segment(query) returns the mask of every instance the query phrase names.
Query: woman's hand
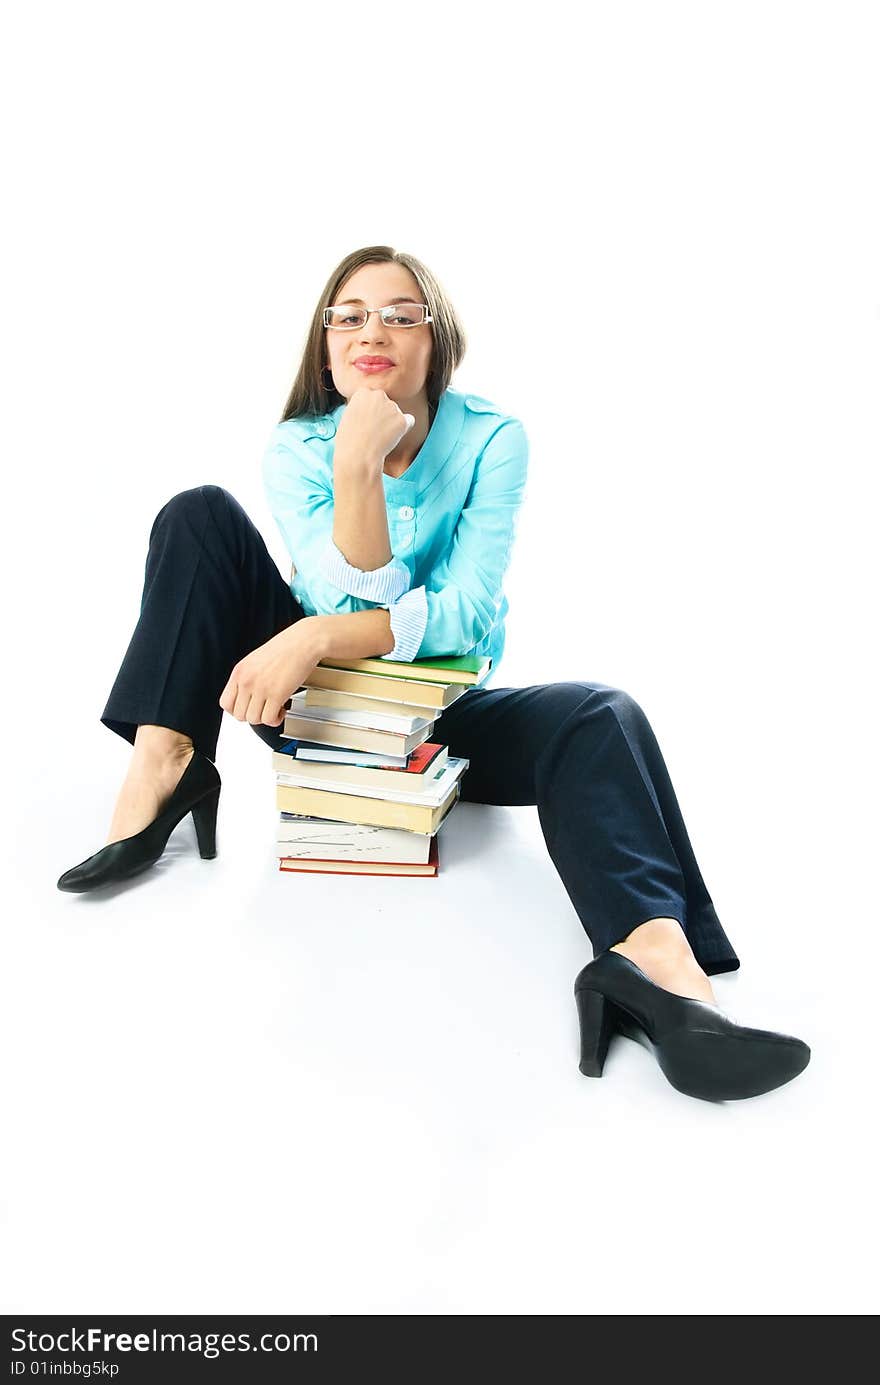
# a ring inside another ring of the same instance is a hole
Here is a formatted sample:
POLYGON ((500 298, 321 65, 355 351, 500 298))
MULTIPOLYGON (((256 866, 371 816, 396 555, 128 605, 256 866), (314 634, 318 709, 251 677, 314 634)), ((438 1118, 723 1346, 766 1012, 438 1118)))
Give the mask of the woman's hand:
POLYGON ((337 430, 334 446, 334 461, 350 458, 358 462, 373 461, 380 472, 387 456, 415 423, 414 415, 403 413, 395 402, 382 390, 362 386, 353 392, 342 414, 337 430))
POLYGON ((239 720, 254 724, 282 725, 284 718, 284 705, 293 692, 297 691, 323 656, 318 644, 313 617, 302 618, 248 654, 234 666, 219 701, 221 707, 239 720))

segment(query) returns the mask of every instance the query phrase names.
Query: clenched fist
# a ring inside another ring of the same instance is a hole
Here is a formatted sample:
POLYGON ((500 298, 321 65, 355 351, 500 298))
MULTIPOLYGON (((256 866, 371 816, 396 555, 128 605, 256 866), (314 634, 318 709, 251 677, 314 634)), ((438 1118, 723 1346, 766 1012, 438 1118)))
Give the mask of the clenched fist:
POLYGON ((380 471, 386 458, 415 423, 414 415, 402 412, 396 403, 382 390, 362 386, 352 394, 343 412, 337 430, 334 451, 334 461, 350 458, 362 462, 366 460, 373 461, 380 471))

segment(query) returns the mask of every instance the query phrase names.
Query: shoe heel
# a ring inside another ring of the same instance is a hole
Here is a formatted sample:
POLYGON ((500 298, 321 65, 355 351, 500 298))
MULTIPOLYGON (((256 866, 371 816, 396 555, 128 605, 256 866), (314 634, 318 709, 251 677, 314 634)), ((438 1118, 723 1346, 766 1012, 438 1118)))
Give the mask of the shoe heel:
POLYGON ((589 989, 584 989, 576 991, 576 1000, 579 1020, 581 1051, 579 1069, 584 1075, 597 1078, 602 1076, 603 1068, 611 1036, 615 1029, 613 1006, 601 992, 589 989))
POLYGON ((192 812, 201 859, 213 859, 216 855, 216 822, 219 802, 220 786, 211 792, 192 807, 192 812))

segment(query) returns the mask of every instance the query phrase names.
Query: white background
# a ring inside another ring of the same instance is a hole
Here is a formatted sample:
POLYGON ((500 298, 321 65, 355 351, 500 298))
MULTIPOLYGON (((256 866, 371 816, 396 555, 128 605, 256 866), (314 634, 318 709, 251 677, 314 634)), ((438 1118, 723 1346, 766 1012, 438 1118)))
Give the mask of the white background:
POLYGON ((878 460, 878 109, 876 8, 869 4, 702 3, 412 7, 175 4, 32 4, 4 22, 0 78, 3 124, 4 779, 3 1107, 9 1117, 0 1155, 2 1311, 644 1314, 859 1313, 874 1311, 877 902, 875 604, 868 599, 877 521, 868 500, 878 460), (274 787, 268 752, 247 727, 226 716, 217 759, 223 780, 217 860, 201 862, 186 818, 159 864, 126 888, 73 897, 56 891, 56 876, 102 845, 130 750, 98 721, 137 616, 150 524, 170 494, 202 482, 224 485, 243 503, 284 571, 287 559, 261 491, 260 458, 294 376, 317 295, 333 266, 352 249, 379 242, 412 252, 435 271, 464 319, 470 350, 452 384, 487 396, 524 421, 532 444, 528 494, 509 573, 508 648, 495 686, 580 678, 621 686, 650 714, 705 878, 743 968, 714 982, 719 1002, 739 1019, 803 1036, 814 1052, 805 1074, 774 1094, 716 1106, 678 1095, 640 1045, 616 1039, 601 1082, 580 1076, 572 980, 592 950, 543 844, 535 810, 459 805, 445 832, 437 881, 281 877, 274 856, 274 787))

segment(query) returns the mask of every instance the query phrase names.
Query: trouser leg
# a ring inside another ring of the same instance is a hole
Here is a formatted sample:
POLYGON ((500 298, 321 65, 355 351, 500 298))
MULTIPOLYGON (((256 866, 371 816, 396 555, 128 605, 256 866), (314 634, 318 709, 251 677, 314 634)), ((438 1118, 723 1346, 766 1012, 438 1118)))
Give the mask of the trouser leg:
POLYGON ((440 716, 433 738, 450 746, 450 753, 471 760, 461 785, 462 801, 512 805, 536 804, 547 848, 597 956, 651 917, 677 918, 706 974, 738 969, 740 963, 722 927, 696 861, 677 799, 654 733, 642 708, 625 691, 597 683, 563 682, 520 688, 472 689, 440 716))
POLYGON ((189 735, 196 749, 214 760, 223 712, 218 701, 236 662, 304 615, 249 517, 231 494, 218 486, 204 485, 174 495, 158 513, 150 534, 140 615, 101 718, 103 724, 133 743, 139 724, 162 725, 189 735))

